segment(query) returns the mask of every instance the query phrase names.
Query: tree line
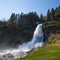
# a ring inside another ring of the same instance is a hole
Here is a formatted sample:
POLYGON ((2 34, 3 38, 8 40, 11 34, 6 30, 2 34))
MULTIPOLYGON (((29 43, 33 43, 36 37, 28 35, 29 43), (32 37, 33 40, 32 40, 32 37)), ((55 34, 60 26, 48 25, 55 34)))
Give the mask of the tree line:
POLYGON ((34 26, 39 23, 50 21, 60 21, 60 6, 55 9, 53 7, 50 11, 50 9, 48 9, 47 14, 47 16, 43 16, 43 14, 40 15, 40 16, 35 12, 30 12, 27 14, 23 14, 25 13, 18 14, 12 13, 10 17, 7 21, 0 21, 0 25, 1 27, 4 26, 8 26, 12 28, 20 28, 22 24, 22 29, 25 25, 28 26, 26 25, 31 25, 31 27, 34 26))

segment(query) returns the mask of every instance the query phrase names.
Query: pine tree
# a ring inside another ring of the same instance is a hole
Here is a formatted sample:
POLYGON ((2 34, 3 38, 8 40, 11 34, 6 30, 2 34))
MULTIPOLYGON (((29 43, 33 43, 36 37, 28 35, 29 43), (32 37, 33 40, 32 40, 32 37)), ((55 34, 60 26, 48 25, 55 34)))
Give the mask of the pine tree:
POLYGON ((55 20, 54 13, 55 15, 55 11, 52 7, 51 12, 51 17, 52 21, 55 20))
POLYGON ((47 17, 47 21, 51 21, 51 13, 49 9, 48 8, 47 17))
POLYGON ((8 25, 13 28, 15 27, 16 21, 16 17, 14 13, 11 14, 13 15, 11 15, 9 20, 8 21, 8 25))

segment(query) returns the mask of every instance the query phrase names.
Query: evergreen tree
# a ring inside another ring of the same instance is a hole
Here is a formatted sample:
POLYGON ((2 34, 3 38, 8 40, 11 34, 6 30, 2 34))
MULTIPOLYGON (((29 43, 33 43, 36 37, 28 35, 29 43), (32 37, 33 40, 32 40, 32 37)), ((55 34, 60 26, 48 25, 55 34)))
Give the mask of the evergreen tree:
POLYGON ((43 21, 44 19, 42 13, 40 16, 40 20, 43 21))
POLYGON ((47 17, 47 21, 51 21, 51 13, 49 9, 48 8, 47 17))
POLYGON ((38 22, 42 22, 40 23, 44 22, 44 15, 43 17, 42 12, 40 16, 40 21, 38 22))
POLYGON ((55 11, 52 7, 51 12, 51 19, 54 20, 56 19, 54 17, 55 11))
POLYGON ((15 25, 16 23, 16 17, 14 13, 13 12, 10 18, 7 23, 8 25, 9 26, 13 28, 17 25, 15 25))

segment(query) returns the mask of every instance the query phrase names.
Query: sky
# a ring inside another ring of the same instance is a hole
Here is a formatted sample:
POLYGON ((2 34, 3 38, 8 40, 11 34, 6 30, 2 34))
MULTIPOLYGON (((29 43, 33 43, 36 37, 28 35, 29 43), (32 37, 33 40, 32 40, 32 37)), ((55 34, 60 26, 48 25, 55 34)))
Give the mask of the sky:
POLYGON ((18 13, 16 14, 20 13, 19 14, 22 12, 25 13, 25 14, 33 11, 34 13, 36 11, 39 16, 42 12, 43 15, 46 15, 48 9, 55 8, 59 6, 60 4, 60 0, 0 0, 0 19, 5 19, 3 18, 8 19, 11 15, 13 13, 18 13))

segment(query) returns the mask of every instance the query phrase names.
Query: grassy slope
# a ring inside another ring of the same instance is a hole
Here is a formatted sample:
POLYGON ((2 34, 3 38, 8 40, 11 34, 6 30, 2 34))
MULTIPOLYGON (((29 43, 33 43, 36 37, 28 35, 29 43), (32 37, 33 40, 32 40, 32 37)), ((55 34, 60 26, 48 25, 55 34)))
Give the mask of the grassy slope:
POLYGON ((46 44, 44 47, 36 49, 36 50, 31 53, 27 56, 23 58, 19 59, 15 59, 18 60, 60 60, 60 34, 56 35, 53 35, 50 37, 48 42, 46 42, 50 44, 46 44))

